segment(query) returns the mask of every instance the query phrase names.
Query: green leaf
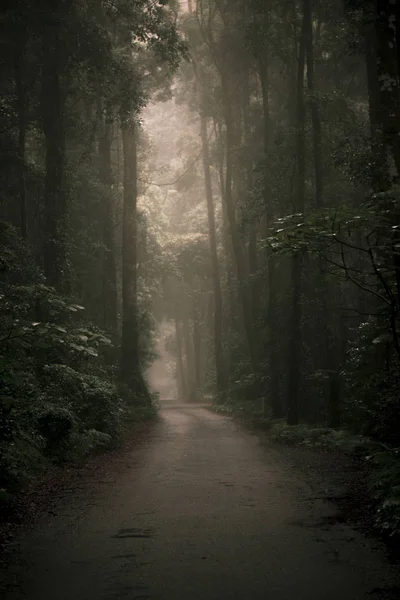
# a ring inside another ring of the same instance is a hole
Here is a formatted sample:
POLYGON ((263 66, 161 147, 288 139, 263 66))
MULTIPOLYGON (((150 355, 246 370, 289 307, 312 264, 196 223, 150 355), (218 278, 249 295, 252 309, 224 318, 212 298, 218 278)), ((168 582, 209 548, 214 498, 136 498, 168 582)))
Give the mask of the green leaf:
POLYGON ((77 336, 79 340, 83 342, 87 342, 89 338, 85 335, 80 335, 78 336, 77 336))
POLYGON ((86 350, 84 346, 75 344, 76 343, 71 343, 70 346, 76 350, 76 351, 81 352, 85 351, 86 350))
POLYGON ((391 334, 387 333, 380 335, 374 339, 372 341, 373 344, 377 344, 388 343, 392 342, 392 338, 391 334))

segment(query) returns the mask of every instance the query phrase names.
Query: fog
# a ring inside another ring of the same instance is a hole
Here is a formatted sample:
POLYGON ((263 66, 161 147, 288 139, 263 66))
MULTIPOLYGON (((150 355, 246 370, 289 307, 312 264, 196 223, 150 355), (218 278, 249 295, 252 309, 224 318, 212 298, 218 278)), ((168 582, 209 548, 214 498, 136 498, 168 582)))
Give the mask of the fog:
POLYGON ((351 525, 355 521, 396 547, 400 538, 400 0, 178 0, 13 0, 0 11, 0 503, 0 547, 18 522, 33 521, 54 502, 42 524, 12 546, 10 585, 10 600, 23 596, 31 599, 200 598, 353 599, 400 596, 386 560, 351 525))

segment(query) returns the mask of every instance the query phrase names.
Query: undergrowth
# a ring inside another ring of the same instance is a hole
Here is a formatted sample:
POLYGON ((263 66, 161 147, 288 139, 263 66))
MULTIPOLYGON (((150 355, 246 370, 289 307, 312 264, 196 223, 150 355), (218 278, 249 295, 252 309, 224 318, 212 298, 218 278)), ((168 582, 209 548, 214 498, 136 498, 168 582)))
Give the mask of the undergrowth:
POLYGON ((45 285, 43 275, 35 265, 30 249, 14 230, 0 221, 0 504, 10 504, 24 489, 27 484, 52 465, 81 461, 90 454, 117 447, 132 422, 156 417, 156 400, 142 399, 118 382, 117 352, 109 336, 91 321, 84 308, 75 299, 61 295, 55 289, 45 285))
POLYGON ((373 525, 377 532, 387 538, 400 539, 400 448, 392 448, 363 435, 357 435, 349 430, 312 426, 305 424, 290 426, 283 420, 272 420, 269 414, 264 414, 259 403, 234 403, 214 406, 215 412, 237 418, 249 425, 259 427, 266 431, 269 439, 275 442, 284 444, 288 446, 308 448, 318 451, 333 452, 341 452, 356 457, 364 463, 368 477, 368 497, 364 499, 371 507, 374 518, 373 525))
POLYGON ((313 427, 303 424, 291 427, 284 422, 271 423, 269 430, 269 436, 271 440, 291 446, 304 447, 327 451, 340 451, 360 458, 368 467, 368 496, 365 500, 370 504, 374 515, 374 528, 385 537, 394 537, 399 538, 400 534, 400 448, 391 448, 361 435, 355 435, 351 432, 343 429, 335 430, 322 427, 313 427))

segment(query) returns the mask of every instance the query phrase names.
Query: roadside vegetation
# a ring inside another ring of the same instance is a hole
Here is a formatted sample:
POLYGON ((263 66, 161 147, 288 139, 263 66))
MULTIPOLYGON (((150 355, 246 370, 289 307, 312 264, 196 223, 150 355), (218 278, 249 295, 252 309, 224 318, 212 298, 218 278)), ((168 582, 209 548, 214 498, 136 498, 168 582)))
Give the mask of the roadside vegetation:
POLYGON ((43 476, 49 466, 81 461, 91 453, 116 447, 133 422, 156 416, 156 397, 148 389, 145 372, 154 358, 157 321, 153 302, 161 279, 160 257, 152 229, 147 227, 146 217, 136 204, 143 191, 137 180, 146 167, 148 143, 139 125, 139 113, 153 95, 165 90, 185 48, 177 33, 173 10, 146 0, 130 3, 120 1, 111 3, 61 0, 52 3, 12 2, 3 11, 0 25, 2 46, 0 97, 1 184, 0 201, 0 504, 10 505, 33 479, 43 476))

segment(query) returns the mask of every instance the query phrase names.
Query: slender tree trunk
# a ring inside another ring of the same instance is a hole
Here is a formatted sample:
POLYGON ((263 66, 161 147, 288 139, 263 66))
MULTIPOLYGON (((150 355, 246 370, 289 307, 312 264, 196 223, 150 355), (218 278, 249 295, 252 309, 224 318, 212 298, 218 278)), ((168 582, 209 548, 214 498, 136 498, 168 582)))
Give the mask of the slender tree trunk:
MULTIPOLYGON (((387 189, 400 182, 400 75, 399 64, 400 50, 397 46, 397 42, 400 37, 399 29, 400 25, 396 20, 400 13, 398 2, 391 0, 377 0, 376 7, 377 11, 375 24, 377 44, 377 69, 380 88, 380 114, 383 144, 385 151, 387 174, 387 189)), ((399 220, 397 213, 393 217, 393 237, 392 242, 397 291, 397 296, 392 310, 394 315, 398 314, 400 303, 400 255, 397 249, 400 243, 399 220)), ((395 323, 392 324, 395 346, 399 354, 395 323)))
POLYGON ((20 233, 23 238, 27 238, 28 233, 27 218, 26 195, 25 166, 26 127, 26 92, 24 78, 24 55, 25 51, 24 44, 22 43, 16 48, 15 67, 15 75, 18 121, 18 169, 19 189, 20 211, 20 233))
MULTIPOLYGON (((270 406, 274 417, 281 417, 283 410, 280 396, 279 383, 279 361, 277 343, 278 339, 277 324, 277 293, 276 268, 276 258, 268 247, 265 258, 268 266, 267 283, 267 314, 269 335, 268 350, 269 376, 269 396, 270 406)), ((270 142, 270 108, 269 95, 270 91, 269 72, 269 53, 268 42, 266 41, 258 60, 258 68, 261 86, 263 110, 263 127, 264 165, 264 202, 266 213, 265 225, 267 230, 273 221, 273 216, 271 206, 269 187, 269 164, 270 142)), ((265 21, 268 28, 268 14, 265 21)))
POLYGON ((312 21, 312 15, 311 0, 304 0, 303 4, 304 10, 305 41, 306 47, 307 80, 313 133, 313 149, 315 182, 315 203, 317 208, 322 208, 324 204, 323 156, 322 147, 322 130, 320 114, 316 93, 314 71, 314 47, 312 21))
POLYGON ((186 371, 187 391, 188 393, 187 400, 192 401, 191 402, 195 400, 195 364, 193 342, 193 338, 191 332, 190 321, 185 315, 182 320, 183 341, 185 350, 184 354, 186 359, 186 366, 185 373, 186 371))
POLYGON ((251 222, 249 232, 248 255, 248 265, 249 275, 252 279, 251 284, 251 292, 250 303, 252 318, 255 327, 257 327, 259 318, 260 292, 257 273, 258 271, 258 261, 257 244, 258 232, 257 223, 251 222))
MULTIPOLYGON (((243 252, 247 252, 247 278, 249 279, 248 294, 249 310, 250 310, 253 327, 256 329, 259 323, 260 313, 259 315, 261 291, 260 280, 258 276, 258 255, 257 246, 259 225, 256 217, 252 215, 248 230, 248 243, 243 248, 243 252)), ((238 169, 238 179, 239 195, 243 195, 243 199, 249 194, 253 184, 253 166, 251 158, 252 135, 250 117, 250 72, 248 71, 246 76, 243 81, 243 87, 241 91, 241 102, 243 118, 242 120, 243 130, 242 138, 246 153, 247 158, 243 160, 243 168, 245 172, 245 176, 240 176, 240 172, 238 169)), ((242 4, 243 18, 245 21, 247 13, 245 4, 242 4)), ((258 345, 255 338, 256 349, 256 353, 258 357, 258 345)))
POLYGON ((193 338, 194 360, 195 381, 196 395, 196 400, 198 397, 198 395, 201 388, 201 337, 199 317, 198 311, 195 306, 193 317, 193 338))
MULTIPOLYGON (((329 403, 328 426, 332 428, 339 428, 341 424, 341 380, 339 370, 334 370, 336 371, 331 372, 329 378, 329 388, 328 392, 329 396, 329 403)), ((332 355, 335 351, 333 348, 332 355)))
POLYGON ((103 310, 104 325, 105 329, 115 335, 117 330, 117 291, 116 268, 113 215, 114 211, 112 191, 113 175, 111 156, 112 136, 112 131, 111 124, 106 119, 102 126, 102 131, 99 141, 100 172, 99 174, 100 180, 103 184, 105 193, 103 199, 102 213, 103 229, 102 233, 103 239, 103 310))
POLYGON ((150 402, 151 400, 140 367, 137 292, 137 152, 136 129, 133 125, 123 124, 122 129, 123 156, 124 162, 124 195, 123 218, 122 263, 122 325, 121 348, 121 380, 130 387, 135 397, 150 402))
POLYGON ((258 363, 251 311, 250 310, 247 290, 245 285, 246 271, 236 220, 234 201, 232 190, 233 172, 233 150, 235 142, 234 135, 234 128, 232 110, 228 91, 222 75, 222 80, 224 111, 224 115, 226 127, 226 157, 225 190, 224 199, 229 223, 230 233, 239 287, 242 315, 252 369, 254 373, 258 373, 258 363))
POLYGON ((398 182, 400 178, 400 89, 399 71, 397 60, 396 31, 396 3, 391 0, 377 0, 376 7, 377 11, 375 24, 377 45, 377 65, 378 79, 380 86, 380 103, 381 107, 380 114, 383 139, 386 151, 386 163, 390 182, 398 182))
MULTIPOLYGON (((330 330, 329 325, 334 319, 337 309, 328 310, 328 299, 331 293, 329 282, 324 286, 317 286, 318 305, 319 323, 317 318, 316 326, 320 323, 323 342, 322 347, 318 344, 311 342, 314 348, 314 361, 319 369, 328 370, 329 374, 328 398, 329 414, 328 422, 330 427, 337 427, 340 422, 340 384, 338 354, 336 348, 338 343, 334 327, 330 330)), ((318 102, 315 96, 316 90, 314 70, 315 55, 312 22, 312 0, 304 0, 305 41, 306 46, 307 82, 312 125, 315 192, 315 205, 318 210, 324 206, 324 185, 322 139, 322 128, 318 102)), ((324 269, 324 261, 320 258, 319 263, 320 270, 324 269)))
POLYGON ((214 301, 214 325, 213 330, 217 391, 219 399, 223 401, 226 394, 226 381, 222 337, 222 296, 220 278, 220 271, 218 257, 214 207, 214 203, 210 166, 207 124, 206 117, 202 111, 200 116, 201 126, 201 135, 203 155, 204 178, 207 204, 208 226, 213 285, 214 301))
POLYGON ((177 345, 177 364, 178 386, 181 401, 187 401, 188 395, 187 385, 186 381, 184 365, 183 356, 183 351, 182 336, 180 328, 180 324, 177 318, 175 318, 176 343, 177 345))
POLYGON ((57 0, 53 4, 51 13, 45 20, 43 27, 43 61, 41 87, 41 111, 45 141, 45 165, 44 208, 44 271, 48 284, 59 289, 66 286, 66 244, 65 233, 67 216, 66 211, 66 198, 64 186, 65 162, 66 157, 65 146, 64 115, 63 100, 61 86, 61 70, 60 14, 63 1, 57 0))
MULTIPOLYGON (((296 425, 299 421, 299 401, 302 351, 302 334, 301 330, 302 312, 302 302, 301 298, 302 286, 303 257, 297 252, 293 252, 291 260, 292 306, 290 321, 290 339, 288 353, 289 362, 288 369, 288 425, 296 425)), ((299 47, 297 71, 297 95, 296 126, 297 130, 296 141, 296 177, 295 208, 296 212, 303 212, 305 207, 305 114, 304 91, 305 45, 306 21, 306 15, 303 16, 302 32, 299 47)))
POLYGON ((380 85, 378 77, 377 60, 377 41, 375 24, 370 9, 366 15, 367 24, 365 26, 365 41, 366 69, 368 89, 369 116, 371 143, 372 186, 375 192, 386 189, 389 184, 386 166, 385 154, 382 136, 382 123, 380 113, 381 109, 380 92, 380 85))
MULTIPOLYGON (((224 356, 223 354, 222 303, 222 295, 220 277, 220 270, 218 258, 217 243, 215 220, 214 201, 210 165, 208 131, 207 118, 204 112, 204 105, 205 105, 203 84, 201 80, 201 75, 195 59, 193 65, 199 88, 200 120, 200 129, 202 145, 204 178, 207 205, 208 227, 214 298, 214 324, 213 333, 217 391, 218 399, 223 402, 226 396, 227 386, 224 356)), ((193 5, 192 0, 188 0, 188 10, 191 15, 193 11, 193 5)))
MULTIPOLYGON (((236 285, 234 274, 234 261, 230 236, 229 220, 227 210, 225 196, 224 169, 223 160, 221 159, 219 166, 219 180, 221 197, 222 221, 222 235, 223 241, 225 274, 227 282, 228 291, 227 296, 227 304, 226 315, 225 315, 230 322, 236 321, 237 317, 237 311, 238 303, 237 294, 235 293, 236 285)), ((226 372, 229 372, 228 367, 226 372)))

